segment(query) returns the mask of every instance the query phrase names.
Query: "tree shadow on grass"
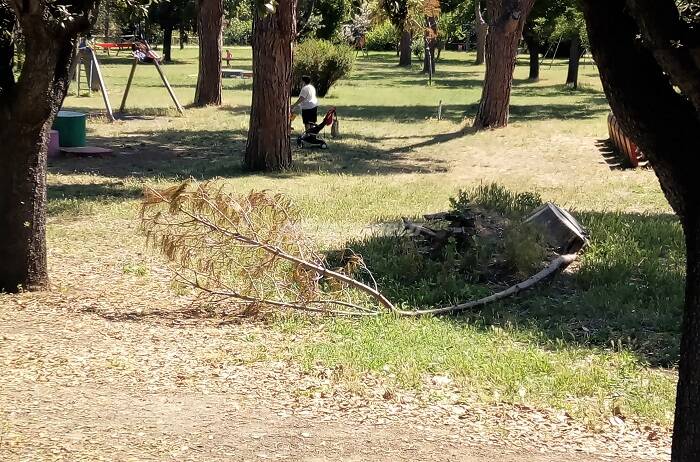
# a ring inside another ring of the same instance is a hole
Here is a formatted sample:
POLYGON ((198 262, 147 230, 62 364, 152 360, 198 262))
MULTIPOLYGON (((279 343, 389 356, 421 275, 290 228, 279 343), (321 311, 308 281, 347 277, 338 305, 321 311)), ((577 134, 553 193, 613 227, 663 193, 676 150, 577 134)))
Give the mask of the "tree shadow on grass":
MULTIPOLYGON (((544 347, 556 347, 562 343, 578 346, 629 350, 653 366, 671 367, 677 363, 683 296, 684 266, 684 241, 678 221, 674 215, 600 212, 579 212, 575 215, 590 232, 591 245, 571 268, 551 281, 517 297, 459 314, 448 316, 456 324, 468 323, 487 328, 494 326, 529 330, 538 334, 544 347)), ((395 303, 414 308, 440 307, 477 299, 503 289, 505 285, 495 285, 469 281, 467 275, 459 274, 452 263, 432 260, 415 252, 411 237, 379 234, 348 243, 344 246, 361 255, 376 279, 382 292, 395 303)))
MULTIPOLYGON (((168 130, 156 133, 130 133, 111 138, 95 136, 90 138, 90 144, 112 149, 114 154, 102 157, 61 157, 49 160, 49 172, 68 175, 75 174, 99 175, 114 178, 157 179, 179 181, 192 177, 201 181, 218 177, 231 178, 253 174, 243 169, 242 162, 246 141, 247 129, 204 131, 168 130)), ((463 136, 467 132, 457 131, 445 134, 411 137, 419 141, 394 148, 386 149, 376 145, 384 140, 380 137, 364 140, 356 136, 349 136, 342 139, 329 139, 329 149, 295 149, 293 153, 294 167, 287 172, 262 174, 278 178, 293 177, 321 171, 354 175, 387 175, 399 173, 430 173, 447 171, 448 166, 446 162, 430 158, 418 159, 406 157, 412 150, 444 142, 463 136)))
MULTIPOLYGON (((439 100, 436 99, 435 105, 406 105, 402 106, 370 105, 360 105, 328 104, 322 101, 321 112, 332 106, 336 107, 339 120, 348 119, 365 121, 368 125, 375 121, 390 121, 402 123, 413 123, 437 118, 439 100)), ((597 117, 608 110, 608 106, 600 104, 597 100, 594 104, 584 104, 575 102, 568 104, 510 104, 511 117, 512 121, 559 119, 585 119, 597 117)), ((442 104, 442 119, 458 122, 474 116, 478 108, 478 103, 469 104, 442 104)), ((243 115, 249 113, 249 107, 227 107, 221 110, 226 110, 234 114, 243 115)))
POLYGON ((127 185, 120 181, 103 181, 105 182, 61 184, 49 184, 47 190, 47 214, 51 217, 66 214, 80 214, 88 204, 100 204, 115 203, 130 199, 141 197, 141 188, 134 185, 127 185))

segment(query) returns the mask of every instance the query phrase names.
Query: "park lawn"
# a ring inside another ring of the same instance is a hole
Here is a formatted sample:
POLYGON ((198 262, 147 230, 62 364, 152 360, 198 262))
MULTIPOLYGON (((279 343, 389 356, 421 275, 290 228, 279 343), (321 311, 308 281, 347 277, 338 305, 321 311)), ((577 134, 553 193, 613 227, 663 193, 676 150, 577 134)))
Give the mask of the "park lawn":
MULTIPOLYGON (((583 65, 579 91, 564 88, 565 62, 545 63, 539 83, 526 82, 527 66, 516 67, 511 125, 503 130, 474 133, 468 126, 479 99, 483 67, 472 66, 470 53, 444 52, 431 87, 417 69, 400 69, 393 53, 373 53, 358 60, 351 77, 338 83, 320 105, 338 107, 342 139, 332 140, 328 151, 296 151, 294 169, 282 174, 246 174, 241 168, 251 94, 250 80, 224 79, 224 107, 188 108, 185 117, 177 116, 152 66, 139 66, 127 105, 136 118, 111 124, 98 116, 89 121, 90 142, 111 147, 122 154, 108 158, 51 160, 49 172, 49 267, 60 292, 85 290, 70 274, 90 274, 111 284, 103 303, 127 312, 138 304, 129 300, 177 299, 183 289, 161 282, 169 276, 161 259, 147 251, 137 231, 138 198, 143 185, 167 186, 186 178, 222 181, 232 190, 268 189, 289 194, 305 216, 305 227, 324 251, 352 248, 362 254, 388 296, 400 305, 419 309, 481 296, 492 289, 416 271, 410 256, 386 255, 384 229, 405 216, 412 217, 447 209, 449 198, 460 190, 495 182, 515 191, 531 191, 572 210, 591 233, 591 245, 577 265, 552 284, 515 300, 456 317, 417 319, 382 318, 367 320, 325 319, 290 316, 277 317, 270 325, 296 339, 273 353, 304 365, 311 370, 319 365, 334 368, 340 381, 360 384, 367 373, 379 377, 391 388, 421 390, 430 376, 448 375, 466 399, 506 402, 562 410, 598 429, 616 412, 632 422, 668 427, 672 421, 684 269, 683 236, 651 170, 612 169, 604 159, 608 107, 593 65, 583 65), (435 119, 441 102, 443 120, 435 119)), ((197 70, 196 49, 174 50, 175 63, 164 68, 182 104, 192 103, 197 70)), ((114 107, 118 107, 129 70, 128 59, 103 58, 103 69, 114 107)), ((63 106, 100 113, 102 98, 70 95, 63 106)), ((234 48, 234 68, 251 69, 250 49, 234 48)))

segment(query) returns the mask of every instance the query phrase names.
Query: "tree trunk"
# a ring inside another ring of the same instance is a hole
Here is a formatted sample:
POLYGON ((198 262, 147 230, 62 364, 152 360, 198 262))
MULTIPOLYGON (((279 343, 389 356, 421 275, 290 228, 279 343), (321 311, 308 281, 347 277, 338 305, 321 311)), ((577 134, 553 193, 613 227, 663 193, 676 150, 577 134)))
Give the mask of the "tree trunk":
MULTIPOLYGON (((34 290, 44 288, 48 285, 45 230, 46 224, 46 171, 48 135, 55 116, 63 102, 69 83, 69 72, 76 38, 68 36, 68 32, 56 33, 54 28, 46 28, 41 22, 28 21, 21 23, 25 42, 26 58, 18 81, 2 79, 0 90, 0 138, 4 144, 0 158, 0 259, 0 291, 34 290)), ((7 56, 2 56, 3 68, 7 56)))
POLYGON ((179 44, 180 50, 183 50, 185 46, 186 36, 186 32, 183 26, 181 25, 180 24, 179 33, 179 44))
POLYGON ((194 106, 221 105, 222 101, 221 59, 222 51, 222 30, 224 9, 223 8, 223 0, 199 0, 197 27, 199 38, 199 70, 194 102, 194 106))
POLYGON ((679 372, 671 461, 676 462, 694 462, 700 459, 700 342, 700 205, 697 200, 700 195, 700 187, 695 169, 690 168, 689 159, 696 158, 700 145, 695 134, 700 132, 699 107, 676 89, 662 65, 665 51, 643 45, 639 38, 646 31, 640 28, 646 23, 633 20, 625 0, 584 0, 581 4, 585 16, 592 53, 599 68, 602 84, 611 107, 623 130, 642 150, 656 173, 665 196, 683 224, 687 251, 685 305, 681 335, 679 372))
POLYGON ((163 52, 164 62, 168 63, 172 62, 171 52, 172 46, 172 40, 173 26, 169 25, 163 28, 163 52))
POLYGON ((404 30, 402 33, 400 42, 399 47, 399 66, 404 67, 410 67, 412 63, 412 39, 410 31, 404 30))
POLYGON ((109 1, 105 1, 104 4, 104 39, 107 43, 110 39, 109 35, 110 33, 110 21, 111 5, 109 1))
POLYGON ((486 71, 480 104, 474 122, 474 128, 495 128, 507 126, 509 116, 509 103, 514 69, 516 62, 517 48, 527 16, 531 10, 534 0, 489 0, 488 9, 496 20, 489 30, 486 43, 486 71))
POLYGON ((244 163, 247 169, 255 171, 278 171, 290 168, 292 161, 289 127, 289 123, 292 69, 292 46, 296 33, 296 0, 280 0, 275 13, 260 17, 256 10, 252 36, 253 59, 253 90, 250 120, 244 163))
POLYGON ((427 50, 424 54, 423 73, 435 74, 435 52, 437 44, 437 20, 433 17, 425 17, 426 24, 425 41, 427 50))
POLYGON ((488 30, 488 26, 483 17, 481 10, 480 1, 476 0, 475 3, 475 26, 477 34, 476 41, 476 56, 475 65, 482 65, 485 61, 485 53, 488 30))
POLYGON ((571 40, 570 53, 568 67, 568 71, 566 81, 566 85, 576 89, 578 85, 578 80, 579 64, 581 56, 581 44, 580 39, 577 35, 571 40))
POLYGON ((435 74, 435 63, 436 59, 435 54, 436 47, 429 41, 427 47, 429 51, 425 52, 424 51, 423 68, 422 72, 428 74, 426 73, 435 74))
POLYGON ((528 80, 533 81, 539 81, 540 61, 540 49, 539 44, 535 37, 529 34, 525 33, 523 37, 527 45, 529 54, 529 71, 528 80))
POLYGON ((679 380, 677 388, 675 420, 673 439, 672 461, 677 462, 696 461, 700 460, 700 421, 698 412, 700 412, 700 347, 700 214, 686 217, 684 228, 686 240, 686 253, 687 257, 686 274, 685 308, 682 326, 681 349, 681 355, 679 367, 679 380))

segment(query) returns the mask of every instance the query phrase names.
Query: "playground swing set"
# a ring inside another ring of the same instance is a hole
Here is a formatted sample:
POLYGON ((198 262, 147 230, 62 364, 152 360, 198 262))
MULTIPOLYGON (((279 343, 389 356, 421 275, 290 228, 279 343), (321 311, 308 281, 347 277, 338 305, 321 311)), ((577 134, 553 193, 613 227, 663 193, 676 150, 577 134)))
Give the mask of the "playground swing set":
MULTIPOLYGON (((77 88, 78 96, 81 92, 81 68, 83 68, 88 82, 88 91, 99 90, 102 95, 108 119, 112 122, 116 120, 109 97, 108 91, 95 50, 84 40, 80 46, 75 60, 77 88)), ((125 114, 126 103, 133 80, 136 69, 139 64, 153 64, 176 108, 180 114, 184 114, 184 108, 179 102, 161 66, 158 54, 154 52, 146 41, 136 41, 131 44, 133 61, 124 93, 119 110, 119 114, 125 114)))

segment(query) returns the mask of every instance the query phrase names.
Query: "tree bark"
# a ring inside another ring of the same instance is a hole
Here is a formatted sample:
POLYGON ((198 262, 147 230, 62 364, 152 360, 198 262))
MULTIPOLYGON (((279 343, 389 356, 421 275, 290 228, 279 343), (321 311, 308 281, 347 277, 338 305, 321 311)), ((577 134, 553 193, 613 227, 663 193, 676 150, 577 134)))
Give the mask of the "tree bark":
POLYGON ((19 80, 3 81, 0 90, 0 138, 4 141, 0 161, 0 262, 0 291, 35 290, 45 288, 48 284, 45 231, 46 221, 46 171, 48 135, 55 116, 63 102, 69 83, 69 73, 76 37, 68 31, 57 32, 55 28, 32 19, 20 21, 25 41, 26 56, 19 80))
POLYGON ((482 65, 485 61, 485 56, 486 42, 488 31, 488 26, 484 19, 481 11, 480 0, 475 0, 475 26, 477 34, 476 41, 476 56, 475 65, 482 65))
POLYGON ((700 419, 697 413, 700 409, 700 343, 700 214, 686 219, 683 227, 686 239, 686 254, 687 258, 686 273, 685 307, 682 325, 681 352, 679 367, 679 380, 677 388, 675 420, 672 450, 672 462, 679 462, 700 461, 700 419))
POLYGON ((256 10, 254 22, 252 43, 253 53, 253 90, 251 114, 244 163, 247 170, 260 171, 280 171, 289 168, 292 162, 289 127, 292 68, 292 46, 296 33, 296 0, 280 0, 275 12, 262 18, 256 10))
POLYGON ((171 52, 172 48, 172 40, 173 26, 169 25, 163 28, 163 54, 164 62, 168 63, 172 62, 171 52))
MULTIPOLYGON (((641 20, 630 15, 640 13, 628 7, 632 4, 643 3, 635 0, 583 0, 582 5, 587 24, 591 50, 599 69, 604 89, 611 107, 623 130, 642 150, 656 173, 665 196, 680 219, 685 234, 687 255, 685 305, 681 335, 679 371, 672 449, 672 462, 700 461, 700 327, 700 205, 697 200, 700 195, 700 184, 696 178, 695 169, 689 167, 689 159, 695 158, 700 150, 700 142, 695 135, 700 131, 700 98, 697 103, 677 90, 669 76, 666 59, 682 51, 684 47, 668 47, 664 58, 660 59, 664 52, 649 41, 640 42, 639 37, 650 33, 649 27, 673 25, 672 30, 681 30, 675 19, 656 13, 653 19, 641 20)), ((676 83, 688 83, 687 89, 692 92, 692 69, 686 72, 674 67, 679 74, 675 76, 676 83)), ((655 0, 652 5, 676 9, 673 0, 655 0)))
POLYGON ((103 25, 104 29, 104 39, 107 43, 110 39, 110 22, 111 6, 110 1, 104 1, 104 21, 103 25))
POLYGON ((194 106, 221 105, 222 101, 221 59, 222 51, 222 33, 224 9, 222 0, 199 0, 197 27, 199 38, 199 70, 194 102, 194 106))
POLYGON ((425 18, 426 25, 425 40, 427 52, 424 52, 423 73, 435 74, 435 52, 437 44, 438 25, 435 17, 426 17, 425 18))
POLYGON ((531 34, 527 33, 522 34, 527 46, 529 54, 529 71, 528 80, 533 81, 539 81, 540 63, 540 48, 538 40, 531 34))
POLYGON ((568 71, 566 81, 566 85, 576 89, 578 85, 578 80, 579 66, 581 55, 581 42, 579 37, 575 36, 571 41, 569 61, 568 64, 568 71))
POLYGON ((412 63, 412 39, 411 32, 407 30, 404 30, 401 35, 399 47, 399 66, 404 67, 410 67, 412 63))
POLYGON ((486 43, 486 71, 480 104, 474 122, 474 128, 495 128, 507 126, 509 117, 509 104, 513 74, 516 62, 517 46, 523 31, 526 19, 534 4, 534 0, 489 0, 488 9, 493 16, 494 22, 489 28, 486 43))

